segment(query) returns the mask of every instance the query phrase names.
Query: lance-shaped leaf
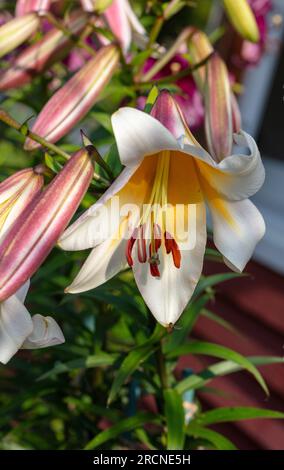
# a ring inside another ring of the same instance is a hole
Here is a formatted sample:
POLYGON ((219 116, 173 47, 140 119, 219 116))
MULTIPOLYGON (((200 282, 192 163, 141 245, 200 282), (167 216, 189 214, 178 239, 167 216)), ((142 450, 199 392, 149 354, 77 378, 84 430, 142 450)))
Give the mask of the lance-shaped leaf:
POLYGON ((243 38, 248 40, 252 42, 258 42, 260 37, 259 31, 255 17, 249 4, 247 0, 223 0, 224 6, 228 16, 231 22, 235 28, 243 38))
POLYGON ((43 193, 38 196, 13 224, 4 239, 0 248, 0 302, 14 294, 35 272, 47 256, 72 217, 85 193, 90 183, 93 173, 93 166, 91 158, 86 150, 80 150, 74 154, 61 171, 48 186, 43 193))
MULTIPOLYGON (((5 90, 21 86, 31 81, 34 76, 51 66, 55 62, 61 59, 69 52, 73 45, 73 41, 60 30, 56 28, 52 28, 49 32, 44 35, 43 38, 32 45, 19 54, 12 63, 10 63, 8 68, 0 73, 0 90, 5 90)), ((83 29, 87 22, 87 16, 82 12, 75 11, 65 25, 71 33, 75 35, 79 34, 83 29)))
POLYGON ((16 8, 15 12, 17 17, 18 16, 22 16, 27 14, 31 12, 41 12, 48 11, 51 5, 51 0, 17 0, 16 8))
POLYGON ((211 154, 216 161, 220 161, 225 157, 231 154, 233 142, 233 128, 231 91, 228 72, 226 65, 216 52, 206 65, 207 72, 206 76, 205 95, 205 104, 206 108, 205 119, 205 126, 207 143, 211 154))
MULTIPOLYGON (((38 134, 53 143, 68 133, 85 115, 91 108, 97 100, 101 92, 111 78, 118 64, 119 54, 117 47, 113 45, 102 47, 96 55, 58 91, 54 94, 41 111, 32 129, 32 131, 38 134)), ((37 143, 33 142, 31 139, 27 139, 25 146, 25 150, 32 150, 41 146, 37 143)))
POLYGON ((28 168, 15 173, 0 184, 0 241, 4 235, 14 222, 40 192, 43 186, 44 181, 42 175, 43 169, 42 165, 39 165, 33 169, 34 168, 28 168))
POLYGON ((40 23, 40 20, 36 13, 29 13, 29 14, 19 17, 14 18, 9 21, 0 27, 0 57, 1 57, 12 51, 19 46, 29 38, 37 29, 40 23))
MULTIPOLYGON (((190 61, 193 66, 200 63, 212 54, 214 50, 209 40, 209 39, 205 33, 197 29, 195 29, 189 39, 188 44, 188 48, 190 56, 190 61)), ((206 69, 205 65, 200 67, 194 71, 194 77, 198 87, 202 93, 206 76, 206 69)))

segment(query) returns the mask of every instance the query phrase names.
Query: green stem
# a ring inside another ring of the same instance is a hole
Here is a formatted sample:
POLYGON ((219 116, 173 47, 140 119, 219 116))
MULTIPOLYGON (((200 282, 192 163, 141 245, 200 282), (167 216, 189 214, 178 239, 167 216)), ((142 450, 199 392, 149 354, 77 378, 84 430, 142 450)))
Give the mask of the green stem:
MULTIPOLYGON (((90 55, 95 56, 96 55, 96 51, 81 39, 81 36, 77 37, 71 32, 69 30, 63 23, 56 18, 55 18, 53 14, 49 12, 45 12, 44 16, 45 16, 50 23, 58 29, 62 31, 66 36, 70 38, 71 41, 79 47, 85 49, 90 55)), ((91 32, 92 28, 90 28, 91 32)))
POLYGON ((165 18, 162 16, 158 17, 157 17, 150 33, 149 40, 147 45, 147 49, 150 49, 156 41, 157 38, 162 28, 165 18))
POLYGON ((135 89, 139 89, 137 90, 154 86, 152 85, 154 84, 159 86, 160 85, 170 83, 175 83, 178 79, 183 78, 191 74, 196 70, 201 67, 205 65, 212 55, 212 54, 207 55, 204 59, 193 66, 190 66, 175 74, 160 78, 160 79, 153 80, 137 83, 132 87, 135 89))
POLYGON ((156 353, 157 367, 158 372, 160 380, 161 386, 163 390, 168 388, 168 380, 166 368, 165 358, 162 349, 162 340, 160 340, 159 346, 156 353))
MULTIPOLYGON (((50 150, 54 153, 62 157, 67 160, 68 160, 72 157, 67 153, 54 144, 51 143, 45 139, 38 135, 28 129, 27 123, 21 124, 10 116, 6 111, 0 108, 0 121, 1 121, 10 127, 16 130, 24 136, 28 137, 38 143, 42 146, 50 150)), ((107 184, 109 187, 109 181, 100 175, 94 172, 94 180, 107 184)))
POLYGON ((156 18, 155 22, 152 28, 149 36, 149 40, 146 47, 145 51, 149 51, 148 52, 145 58, 145 59, 139 67, 136 73, 135 77, 135 81, 139 82, 140 80, 143 69, 145 62, 150 56, 152 52, 153 45, 154 45, 163 25, 165 18, 162 16, 156 18))
POLYGON ((47 148, 57 155, 61 156, 65 159, 70 159, 70 155, 55 145, 49 142, 40 136, 29 130, 26 123, 21 124, 10 116, 7 112, 0 108, 0 120, 9 126, 13 128, 26 137, 30 138, 44 147, 47 148))

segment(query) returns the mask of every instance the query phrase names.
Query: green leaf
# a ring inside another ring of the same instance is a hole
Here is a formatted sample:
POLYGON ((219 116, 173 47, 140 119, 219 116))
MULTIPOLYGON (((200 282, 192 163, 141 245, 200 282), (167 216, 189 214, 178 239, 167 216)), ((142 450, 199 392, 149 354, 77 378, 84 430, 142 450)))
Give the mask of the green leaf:
POLYGON ((238 330, 238 329, 234 327, 231 323, 227 321, 220 316, 213 312, 207 309, 202 309, 201 314, 203 316, 213 321, 229 331, 238 335, 241 336, 241 334, 238 330))
POLYGON ((124 419, 119 422, 115 424, 110 428, 103 431, 96 436, 85 446, 85 450, 90 450, 94 449, 111 440, 118 438, 122 433, 129 432, 137 428, 145 426, 148 423, 159 422, 160 419, 158 415, 155 415, 148 413, 141 412, 129 418, 124 419))
POLYGON ((266 384, 263 378, 259 372, 253 364, 245 357, 233 350, 217 344, 213 343, 206 342, 200 341, 193 341, 178 348, 174 351, 172 351, 166 356, 169 358, 173 358, 188 354, 198 354, 211 356, 232 361, 234 362, 252 374, 268 396, 269 392, 266 384))
POLYGON ((236 446, 228 439, 221 434, 217 432, 210 429, 199 426, 192 421, 188 426, 185 433, 194 438, 200 438, 204 439, 213 444, 216 449, 221 450, 237 450, 236 446))
MULTIPOLYGON (((181 381, 176 385, 176 389, 181 395, 188 390, 199 389, 203 387, 214 378, 243 370, 243 367, 235 362, 229 361, 221 361, 203 370, 198 374, 193 374, 181 381)), ((279 363, 284 363, 284 359, 282 357, 268 356, 259 356, 255 357, 247 357, 250 363, 256 366, 267 365, 279 363)))
POLYGON ((92 113, 92 117, 103 127, 111 134, 112 134, 112 128, 110 116, 109 114, 104 112, 99 111, 95 111, 93 112, 92 113))
POLYGON ((125 357, 112 384, 107 403, 110 404, 115 398, 118 392, 123 384, 127 379, 139 366, 142 363, 155 351, 159 341, 165 334, 166 330, 157 324, 157 325, 150 339, 135 349, 134 349, 125 357))
POLYGON ((105 158, 106 163, 110 166, 115 176, 119 176, 118 175, 122 170, 123 167, 120 161, 120 160, 116 143, 113 143, 110 148, 108 153, 105 158))
POLYGON ((116 360, 118 356, 114 354, 109 354, 102 352, 100 354, 92 355, 85 358, 80 358, 69 361, 65 363, 60 362, 55 364, 55 366, 49 371, 40 376, 36 381, 40 381, 49 378, 54 378, 58 375, 64 373, 72 371, 72 370, 90 368, 108 366, 113 364, 116 360))
POLYGON ((164 344, 163 350, 164 354, 176 349, 179 345, 185 342, 194 325, 196 322, 201 311, 210 298, 210 295, 204 295, 199 299, 194 302, 192 302, 183 314, 177 325, 175 330, 168 337, 164 344))
POLYGON ((185 416, 182 399, 181 395, 177 391, 173 389, 168 389, 164 391, 165 411, 166 420, 167 426, 167 450, 183 450, 184 446, 185 434, 185 416))
POLYGON ((277 419, 284 419, 284 413, 272 410, 267 409, 263 409, 251 407, 222 407, 201 414, 192 422, 204 426, 219 423, 234 421, 244 420, 249 419, 264 418, 277 419))
POLYGON ((57 173, 62 169, 62 165, 59 164, 54 157, 50 156, 46 151, 44 157, 45 158, 45 162, 46 166, 54 172, 57 173))
POLYGON ((242 277, 246 275, 247 274, 231 272, 229 272, 225 273, 217 274, 201 278, 194 292, 194 296, 193 297, 194 299, 198 296, 204 291, 211 288, 217 284, 236 278, 242 277))

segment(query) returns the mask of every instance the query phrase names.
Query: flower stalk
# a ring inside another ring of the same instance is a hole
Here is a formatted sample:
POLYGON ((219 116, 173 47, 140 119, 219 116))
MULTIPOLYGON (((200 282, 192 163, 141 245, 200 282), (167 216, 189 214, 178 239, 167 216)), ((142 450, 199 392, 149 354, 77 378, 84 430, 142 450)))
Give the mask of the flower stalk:
MULTIPOLYGON (((38 143, 44 148, 48 149, 53 153, 64 158, 65 160, 69 160, 71 157, 71 155, 67 153, 56 145, 50 142, 33 132, 29 130, 26 123, 21 124, 11 117, 7 112, 0 108, 0 121, 1 121, 10 127, 16 130, 20 133, 26 137, 28 137, 38 143)), ((101 182, 109 186, 109 181, 97 173, 93 172, 93 177, 96 181, 101 182)))

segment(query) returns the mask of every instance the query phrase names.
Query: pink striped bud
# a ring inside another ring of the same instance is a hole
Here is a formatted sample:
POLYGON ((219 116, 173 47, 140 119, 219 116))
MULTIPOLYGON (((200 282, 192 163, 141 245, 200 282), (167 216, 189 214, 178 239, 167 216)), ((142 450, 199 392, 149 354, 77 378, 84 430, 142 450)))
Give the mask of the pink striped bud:
POLYGON ((89 153, 85 150, 80 150, 74 154, 61 171, 41 194, 36 197, 33 201, 14 223, 2 242, 0 249, 0 301, 6 299, 15 293, 36 271, 45 259, 74 214, 90 183, 93 175, 93 165, 89 153))
POLYGON ((18 16, 22 16, 32 12, 41 12, 48 11, 50 7, 51 3, 51 0, 17 0, 16 8, 15 12, 17 17, 18 16))
POLYGON ((205 117, 205 126, 207 143, 211 154, 216 161, 220 161, 225 157, 231 154, 233 142, 233 127, 232 104, 232 96, 227 67, 222 59, 215 53, 206 65, 207 72, 206 76, 205 93, 205 106, 206 110, 205 117))
MULTIPOLYGON (((0 75, 0 90, 5 90, 21 86, 31 81, 35 75, 45 70, 55 62, 65 56, 73 46, 73 42, 60 30, 53 28, 38 41, 26 49, 16 57, 14 61, 10 64, 8 69, 4 70, 0 75)), ((75 34, 79 34, 87 23, 87 16, 83 13, 77 11, 72 14, 66 25, 71 33, 75 34)))
MULTIPOLYGON (((190 37, 188 44, 188 48, 190 56, 190 63, 194 66, 204 60, 212 54, 214 50, 206 34, 200 30, 196 29, 190 37)), ((201 93, 203 91, 203 87, 205 82, 206 68, 205 66, 200 66, 194 73, 194 78, 198 87, 201 93)))
POLYGON ((102 13, 110 29, 119 42, 124 52, 127 52, 130 46, 132 37, 132 32, 136 33, 136 42, 141 44, 141 37, 145 37, 146 31, 135 14, 128 0, 81 0, 82 7, 85 11, 92 12, 102 13))
POLYGON ((34 13, 29 13, 29 14, 19 17, 14 18, 9 21, 0 27, 0 57, 1 57, 14 50, 29 38, 37 29, 40 23, 39 17, 34 13))
POLYGON ((168 90, 161 90, 158 95, 156 100, 152 108, 151 113, 152 116, 163 124, 173 135, 178 141, 180 139, 188 141, 186 142, 193 145, 199 145, 190 130, 186 122, 183 114, 179 106, 171 94, 168 90))
MULTIPOLYGON (((119 52, 116 46, 110 45, 101 48, 96 55, 59 90, 52 97, 43 108, 35 122, 32 131, 38 134, 53 143, 57 141, 71 130, 86 114, 98 99, 99 95, 111 78, 118 64, 119 58, 119 52)), ((41 146, 30 139, 26 139, 25 150, 32 150, 41 146)))
POLYGON ((4 235, 14 222, 39 193, 43 186, 44 182, 42 174, 43 170, 42 164, 38 166, 34 168, 28 168, 17 172, 5 180, 0 185, 0 240, 2 240, 4 235))

